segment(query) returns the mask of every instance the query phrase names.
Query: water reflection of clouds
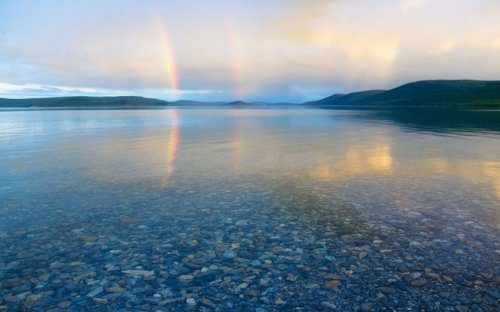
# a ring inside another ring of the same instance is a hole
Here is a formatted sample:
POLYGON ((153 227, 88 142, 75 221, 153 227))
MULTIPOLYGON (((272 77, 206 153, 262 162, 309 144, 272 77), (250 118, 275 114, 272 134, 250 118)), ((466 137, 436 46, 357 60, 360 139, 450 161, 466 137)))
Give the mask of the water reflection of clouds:
MULTIPOLYGON (((380 187, 374 181, 381 178, 388 189, 399 184, 418 187, 431 192, 432 188, 450 185, 456 182, 470 184, 470 188, 500 199, 500 164, 495 158, 498 154, 488 138, 481 140, 460 139, 402 132, 393 127, 382 124, 377 126, 346 122, 349 115, 328 111, 272 110, 164 110, 160 111, 94 112, 57 112, 52 118, 48 112, 37 112, 37 117, 26 120, 10 117, 7 123, 0 123, 0 133, 6 131, 19 132, 24 138, 21 142, 38 153, 31 155, 40 161, 45 158, 62 163, 66 161, 82 168, 90 167, 92 171, 82 169, 81 174, 104 180, 137 180, 154 177, 170 183, 174 177, 190 179, 203 177, 207 179, 236 178, 251 175, 267 179, 284 176, 307 180, 313 184, 317 181, 336 182, 373 182, 374 187, 380 187), (106 116, 111 118, 104 131, 85 131, 105 124, 106 116), (38 132, 44 135, 36 139, 31 137, 38 132), (32 141, 43 145, 45 149, 33 145, 32 141)), ((25 153, 21 148, 10 145, 10 149, 25 153)))
POLYGON ((483 171, 486 178, 491 180, 493 189, 493 191, 497 199, 500 200, 500 162, 491 161, 487 161, 483 163, 483 171))
POLYGON ((391 147, 388 143, 382 142, 377 142, 370 146, 362 145, 348 147, 344 154, 331 160, 328 164, 321 164, 310 169, 309 176, 313 178, 323 179, 332 181, 341 180, 354 177, 358 175, 383 174, 387 174, 391 173, 393 166, 393 157, 391 153, 391 147))
MULTIPOLYGON (((413 180, 424 181, 438 179, 449 182, 459 180, 468 183, 484 182, 491 185, 495 196, 499 199, 500 191, 500 170, 497 163, 491 162, 487 164, 469 157, 475 155, 458 155, 451 152, 444 146, 439 145, 441 138, 435 136, 428 143, 404 142, 390 132, 377 129, 350 129, 348 124, 340 131, 325 133, 309 127, 306 120, 300 121, 301 127, 295 127, 296 111, 285 115, 291 123, 281 121, 280 126, 286 128, 276 132, 272 126, 267 128, 262 125, 262 120, 255 120, 257 111, 242 111, 231 111, 232 124, 230 137, 232 172, 238 174, 261 174, 263 178, 272 174, 291 174, 297 176, 304 175, 314 180, 335 182, 358 179, 366 180, 372 177, 381 177, 394 183, 413 184, 413 180), (430 149, 426 149, 425 144, 431 144, 430 149)), ((322 114, 313 117, 315 122, 323 123, 322 114)), ((432 181, 422 187, 435 187, 432 181)), ((275 117, 277 112, 271 111, 268 116, 275 117)), ((224 174, 224 168, 218 172, 224 174)))
POLYGON ((432 180, 439 180, 453 182, 462 181, 466 183, 485 183, 491 186, 492 194, 495 198, 500 199, 500 162, 479 160, 456 157, 449 155, 433 155, 428 157, 424 156, 413 159, 409 159, 397 154, 389 143, 390 139, 376 141, 371 145, 362 144, 346 146, 343 153, 326 157, 311 153, 310 158, 316 157, 316 163, 307 170, 307 174, 311 179, 333 182, 360 178, 361 179, 377 176, 390 178, 393 183, 407 183, 412 184, 416 181, 430 181, 429 183, 419 184, 420 188, 436 188, 435 182, 430 182, 432 180))
POLYGON ((427 179, 438 178, 447 179, 451 181, 458 179, 471 183, 485 183, 491 185, 492 195, 498 199, 500 199, 500 162, 471 160, 447 158, 437 158, 423 159, 422 161, 412 164, 405 165, 406 170, 412 173, 411 177, 422 179, 427 179))

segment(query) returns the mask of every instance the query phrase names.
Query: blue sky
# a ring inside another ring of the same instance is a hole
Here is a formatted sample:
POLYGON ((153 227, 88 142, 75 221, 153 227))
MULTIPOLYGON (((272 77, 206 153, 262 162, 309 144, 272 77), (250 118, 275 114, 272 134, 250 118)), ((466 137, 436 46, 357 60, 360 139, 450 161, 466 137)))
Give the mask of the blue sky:
POLYGON ((0 0, 0 96, 13 98, 79 95, 138 95, 172 100, 180 98, 213 101, 240 99, 252 101, 299 102, 320 98, 334 93, 376 88, 387 88, 413 80, 443 78, 500 79, 500 0, 281 0, 173 1, 92 0, 48 1, 0 0))

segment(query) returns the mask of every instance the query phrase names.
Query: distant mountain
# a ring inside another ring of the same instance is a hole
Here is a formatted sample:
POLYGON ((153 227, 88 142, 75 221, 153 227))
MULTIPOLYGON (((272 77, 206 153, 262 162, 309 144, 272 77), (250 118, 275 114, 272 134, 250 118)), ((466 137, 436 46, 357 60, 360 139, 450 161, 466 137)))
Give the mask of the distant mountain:
POLYGON ((245 106, 250 105, 252 104, 239 100, 237 100, 232 102, 226 103, 226 105, 233 106, 245 106))
POLYGON ((500 108, 500 81, 453 80, 428 80, 409 83, 387 91, 381 90, 373 90, 353 93, 342 95, 334 95, 321 100, 307 103, 313 105, 352 105, 361 106, 365 105, 370 106, 413 106, 424 107, 428 106, 437 107, 491 107, 500 108))
MULTIPOLYGON (((500 81, 452 80, 429 80, 409 83, 390 90, 372 90, 343 94, 335 94, 321 100, 303 103, 307 105, 326 106, 382 106, 405 107, 479 107, 500 108, 500 81)), ((14 107, 31 108, 43 108, 54 107, 58 108, 107 107, 140 107, 175 106, 217 106, 222 105, 238 108, 256 106, 279 105, 284 106, 290 104, 284 103, 272 103, 236 101, 230 102, 205 102, 182 100, 170 102, 156 99, 133 96, 99 97, 76 96, 76 97, 37 98, 25 99, 0 99, 0 108, 14 107)))
POLYGON ((215 106, 226 105, 229 103, 227 102, 207 102, 188 100, 176 100, 178 101, 169 102, 171 105, 176 106, 215 106))
POLYGON ((49 108, 83 108, 87 107, 91 108, 104 107, 147 107, 170 106, 222 106, 243 107, 261 105, 272 105, 268 103, 236 101, 230 102, 205 102, 186 100, 179 100, 170 102, 157 99, 132 96, 102 97, 96 97, 77 96, 73 97, 36 98, 26 99, 8 99, 0 98, 0 108, 49 108))
POLYGON ((374 95, 384 92, 384 90, 367 90, 369 91, 353 92, 355 93, 345 94, 335 94, 324 99, 320 102, 335 103, 350 104, 354 104, 357 102, 367 98, 374 95))
POLYGON ((0 107, 46 107, 127 107, 136 107, 159 106, 164 106, 171 105, 170 103, 162 100, 141 97, 131 96, 105 97, 92 97, 78 96, 76 97, 67 97, 45 98, 17 99, 4 99, 0 98, 0 107))
POLYGON ((223 104, 225 105, 235 107, 239 107, 258 106, 279 105, 285 105, 283 104, 272 103, 264 102, 247 102, 240 100, 236 100, 236 101, 225 103, 223 104))

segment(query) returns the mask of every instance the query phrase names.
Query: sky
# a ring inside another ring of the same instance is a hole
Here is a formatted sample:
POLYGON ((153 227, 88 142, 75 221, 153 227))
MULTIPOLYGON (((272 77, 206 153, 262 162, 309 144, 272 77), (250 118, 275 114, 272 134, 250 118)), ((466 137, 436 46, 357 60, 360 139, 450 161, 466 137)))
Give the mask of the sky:
POLYGON ((236 100, 301 103, 334 94, 370 89, 388 89, 407 82, 428 79, 473 79, 500 80, 500 0, 181 0, 94 0, 50 1, 0 0, 0 97, 15 98, 85 95, 136 95, 170 100, 185 99, 209 101, 225 101, 236 100))

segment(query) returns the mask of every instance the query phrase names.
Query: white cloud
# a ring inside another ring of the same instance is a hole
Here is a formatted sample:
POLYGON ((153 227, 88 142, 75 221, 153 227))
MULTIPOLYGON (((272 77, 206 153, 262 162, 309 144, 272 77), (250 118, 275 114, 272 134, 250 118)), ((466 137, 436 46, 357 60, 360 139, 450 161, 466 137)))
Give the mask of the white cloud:
POLYGON ((177 100, 185 97, 192 98, 197 98, 201 96, 216 96, 224 92, 218 90, 184 90, 162 89, 140 89, 134 90, 116 89, 91 88, 55 85, 45 85, 29 83, 30 84, 20 84, 4 83, 0 82, 0 97, 16 98, 39 97, 79 96, 116 96, 133 95, 158 98, 168 100, 177 100))
POLYGON ((426 1, 427 0, 403 0, 402 3, 402 7, 406 10, 410 10, 421 7, 426 1))
MULTIPOLYGON (((241 96, 247 100, 309 100, 318 95, 318 90, 332 90, 351 91, 369 88, 386 88, 412 80, 436 78, 500 79, 500 67, 497 54, 500 47, 500 2, 496 0, 337 0, 205 1, 132 2, 76 0, 68 2, 54 1, 38 2, 18 0, 7 2, 0 14, 0 76, 2 81, 17 85, 34 84, 23 88, 35 94, 123 94, 153 94, 165 97, 183 96, 212 99, 228 99, 241 96), (162 22, 168 28, 181 92, 169 93, 171 74, 166 68, 165 33, 161 27, 162 22), (59 90, 49 90, 52 85, 59 90)), ((11 89, 10 94, 23 92, 11 89)))

